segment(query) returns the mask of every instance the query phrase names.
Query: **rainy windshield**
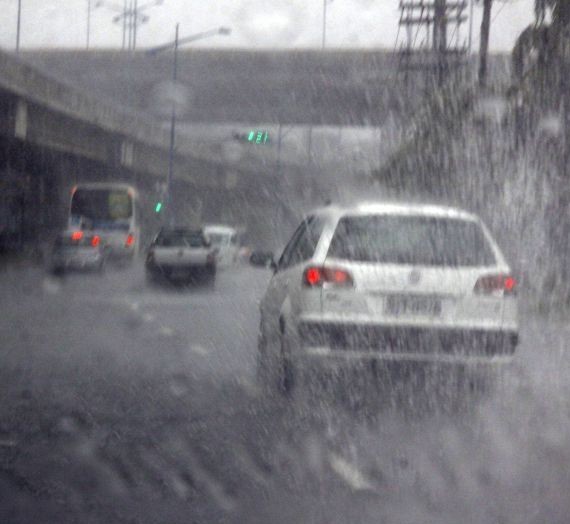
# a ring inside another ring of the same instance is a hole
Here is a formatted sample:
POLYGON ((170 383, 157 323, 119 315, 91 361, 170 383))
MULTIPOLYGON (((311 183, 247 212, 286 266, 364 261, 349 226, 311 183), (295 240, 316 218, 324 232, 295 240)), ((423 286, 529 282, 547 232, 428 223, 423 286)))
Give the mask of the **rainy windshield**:
POLYGON ((434 266, 489 266, 496 263, 495 257, 478 224, 469 221, 420 217, 389 217, 374 215, 376 216, 348 217, 341 219, 336 230, 327 256, 353 261, 434 266))
POLYGON ((0 0, 0 524, 570 524, 570 0, 0 0))

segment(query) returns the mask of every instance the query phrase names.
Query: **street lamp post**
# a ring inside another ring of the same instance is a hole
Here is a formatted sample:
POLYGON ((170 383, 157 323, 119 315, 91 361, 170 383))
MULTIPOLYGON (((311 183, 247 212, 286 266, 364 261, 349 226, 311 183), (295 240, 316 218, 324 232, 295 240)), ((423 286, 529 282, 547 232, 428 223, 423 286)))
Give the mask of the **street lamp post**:
MULTIPOLYGON (((226 36, 231 34, 231 29, 227 27, 221 27, 179 39, 179 25, 177 22, 175 30, 175 37, 174 41, 148 50, 147 55, 153 56, 161 52, 172 49, 174 51, 172 76, 173 88, 177 82, 178 72, 178 49, 182 45, 212 36, 218 35, 222 35, 226 36)), ((172 204, 172 183, 174 167, 175 138, 176 132, 176 100, 173 100, 172 105, 170 127, 169 154, 165 201, 165 213, 168 223, 172 223, 173 216, 171 202, 172 204)))

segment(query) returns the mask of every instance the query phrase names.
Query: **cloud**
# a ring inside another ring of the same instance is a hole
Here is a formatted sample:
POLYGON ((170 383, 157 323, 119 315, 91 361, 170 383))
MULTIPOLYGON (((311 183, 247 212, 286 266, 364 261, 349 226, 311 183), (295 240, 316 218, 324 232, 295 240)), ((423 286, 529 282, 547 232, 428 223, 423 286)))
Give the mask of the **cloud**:
POLYGON ((242 2, 234 14, 236 30, 243 34, 249 45, 256 46, 262 45, 279 46, 289 45, 298 39, 305 29, 305 8, 301 2, 293 0, 275 0, 271 2, 261 2, 253 0, 242 2))

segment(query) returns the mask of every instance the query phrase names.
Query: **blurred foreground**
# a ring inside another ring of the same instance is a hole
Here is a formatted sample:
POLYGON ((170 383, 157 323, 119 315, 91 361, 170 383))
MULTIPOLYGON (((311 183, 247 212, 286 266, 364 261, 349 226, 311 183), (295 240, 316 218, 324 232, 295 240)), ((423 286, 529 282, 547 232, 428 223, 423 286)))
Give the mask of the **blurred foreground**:
POLYGON ((255 385, 255 360, 258 319, 258 301, 271 274, 244 266, 221 272, 215 290, 146 286, 142 267, 110 271, 105 275, 70 275, 63 279, 48 278, 39 267, 6 268, 0 275, 1 300, 0 403, 0 523, 128 522, 343 523, 566 523, 569 512, 570 464, 570 359, 564 350, 570 326, 524 313, 515 370, 502 391, 464 413, 439 411, 379 398, 370 385, 354 385, 348 395, 316 397, 303 393, 290 402, 268 396, 255 385))

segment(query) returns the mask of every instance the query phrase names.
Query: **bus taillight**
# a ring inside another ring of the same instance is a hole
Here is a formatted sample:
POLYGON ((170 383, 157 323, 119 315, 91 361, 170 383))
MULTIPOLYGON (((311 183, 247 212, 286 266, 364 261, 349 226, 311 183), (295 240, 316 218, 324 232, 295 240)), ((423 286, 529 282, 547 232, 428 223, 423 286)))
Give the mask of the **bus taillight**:
POLYGON ((126 239, 125 244, 126 247, 132 247, 134 244, 135 240, 135 236, 131 233, 129 233, 126 239))

